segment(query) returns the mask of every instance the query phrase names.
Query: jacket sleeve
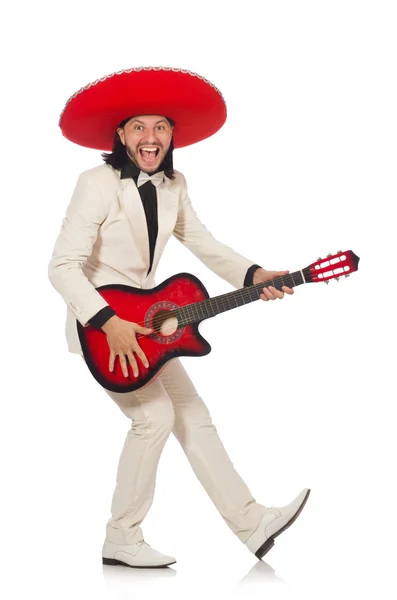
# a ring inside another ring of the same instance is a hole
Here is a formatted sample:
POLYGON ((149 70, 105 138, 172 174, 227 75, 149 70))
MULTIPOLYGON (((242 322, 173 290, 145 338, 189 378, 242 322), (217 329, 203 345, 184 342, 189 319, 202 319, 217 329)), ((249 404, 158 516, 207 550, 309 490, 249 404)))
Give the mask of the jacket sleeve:
POLYGON ((184 179, 179 211, 173 233, 176 239, 183 244, 210 269, 222 278, 227 281, 236 288, 242 288, 249 268, 253 265, 254 261, 244 257, 235 251, 230 247, 217 240, 213 236, 199 219, 192 205, 188 194, 186 180, 184 179))
POLYGON ((253 284, 253 278, 255 271, 259 268, 263 268, 258 265, 259 264, 253 264, 248 270, 245 277, 244 282, 244 287, 252 286, 253 284))
POLYGON ((109 306, 102 309, 89 320, 89 324, 93 327, 98 330, 102 330, 103 325, 105 325, 107 321, 109 321, 111 317, 117 314, 116 311, 109 306))
POLYGON ((61 226, 61 230, 54 247, 51 259, 48 266, 48 276, 52 285, 59 293, 82 325, 86 326, 91 318, 108 305, 84 274, 82 268, 92 251, 101 223, 105 220, 107 213, 104 201, 89 171, 86 171, 79 176, 78 180, 61 226))

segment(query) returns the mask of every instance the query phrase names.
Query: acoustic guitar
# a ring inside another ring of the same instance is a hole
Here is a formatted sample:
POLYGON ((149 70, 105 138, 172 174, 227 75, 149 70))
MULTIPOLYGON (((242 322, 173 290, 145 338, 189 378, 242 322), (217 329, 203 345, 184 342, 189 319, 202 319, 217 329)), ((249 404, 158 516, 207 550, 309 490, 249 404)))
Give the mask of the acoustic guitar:
POLYGON ((359 257, 349 250, 320 259, 301 270, 211 298, 201 281, 190 273, 180 273, 171 277, 152 289, 143 289, 121 284, 113 284, 101 286, 96 289, 121 319, 137 323, 154 330, 150 335, 136 334, 137 340, 148 360, 149 368, 145 367, 140 358, 136 355, 139 373, 135 378, 126 356, 128 372, 127 378, 123 374, 118 356, 116 358, 113 371, 109 372, 109 361, 110 351, 105 333, 89 325, 85 327, 76 320, 80 342, 86 363, 94 378, 105 388, 111 391, 125 393, 139 389, 155 378, 168 361, 176 357, 187 356, 205 356, 211 351, 211 346, 201 335, 198 330, 199 324, 204 320, 259 299, 264 286, 272 286, 280 290, 285 285, 291 288, 308 283, 325 282, 349 275, 358 269, 359 257))

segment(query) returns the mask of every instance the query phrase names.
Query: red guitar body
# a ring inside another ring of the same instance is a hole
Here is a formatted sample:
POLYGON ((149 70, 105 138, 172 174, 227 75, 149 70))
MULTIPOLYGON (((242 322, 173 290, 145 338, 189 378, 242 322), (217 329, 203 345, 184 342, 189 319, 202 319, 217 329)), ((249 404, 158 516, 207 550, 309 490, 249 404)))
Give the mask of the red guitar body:
POLYGON ((199 321, 177 329, 169 335, 164 335, 154 327, 153 320, 156 324, 166 316, 166 312, 193 303, 208 299, 208 293, 199 279, 188 273, 181 273, 171 277, 152 289, 144 289, 118 284, 107 285, 96 288, 109 305, 116 311, 119 318, 155 329, 150 335, 137 335, 137 340, 149 362, 149 368, 145 367, 139 357, 135 354, 139 371, 138 377, 134 376, 132 369, 128 363, 128 377, 124 376, 117 356, 113 371, 109 372, 109 359, 110 353, 106 334, 90 326, 84 327, 77 321, 78 334, 86 363, 95 379, 108 390, 116 392, 129 392, 141 387, 156 377, 167 362, 173 358, 183 356, 202 356, 211 352, 211 347, 198 331, 199 321))

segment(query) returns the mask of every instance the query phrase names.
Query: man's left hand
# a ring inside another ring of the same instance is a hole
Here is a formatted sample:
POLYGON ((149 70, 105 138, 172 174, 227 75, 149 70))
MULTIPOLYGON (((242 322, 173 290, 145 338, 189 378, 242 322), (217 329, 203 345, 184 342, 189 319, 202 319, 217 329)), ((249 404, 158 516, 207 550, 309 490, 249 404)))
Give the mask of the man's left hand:
MULTIPOLYGON (((263 293, 261 293, 260 298, 265 301, 278 299, 282 299, 284 297, 284 293, 291 295, 294 293, 294 290, 286 286, 282 286, 282 291, 272 286, 263 288, 263 293)), ((282 276, 287 275, 290 271, 268 271, 258 267, 254 273, 253 280, 253 284, 256 284, 282 276)))

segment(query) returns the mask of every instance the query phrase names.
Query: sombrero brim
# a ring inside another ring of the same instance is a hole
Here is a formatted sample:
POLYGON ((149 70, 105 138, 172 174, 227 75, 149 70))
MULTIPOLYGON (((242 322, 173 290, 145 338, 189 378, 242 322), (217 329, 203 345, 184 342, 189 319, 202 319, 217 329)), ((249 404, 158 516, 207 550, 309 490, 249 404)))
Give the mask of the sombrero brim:
POLYGON ((178 148, 190 145, 209 137, 218 131, 226 120, 226 104, 220 91, 206 79, 190 71, 163 67, 141 67, 118 72, 102 78, 84 87, 74 94, 67 102, 59 120, 59 125, 64 136, 70 141, 89 148, 107 151, 112 149, 116 129, 121 122, 128 117, 138 115, 157 114, 169 117, 175 122, 174 135, 174 147, 178 148))

